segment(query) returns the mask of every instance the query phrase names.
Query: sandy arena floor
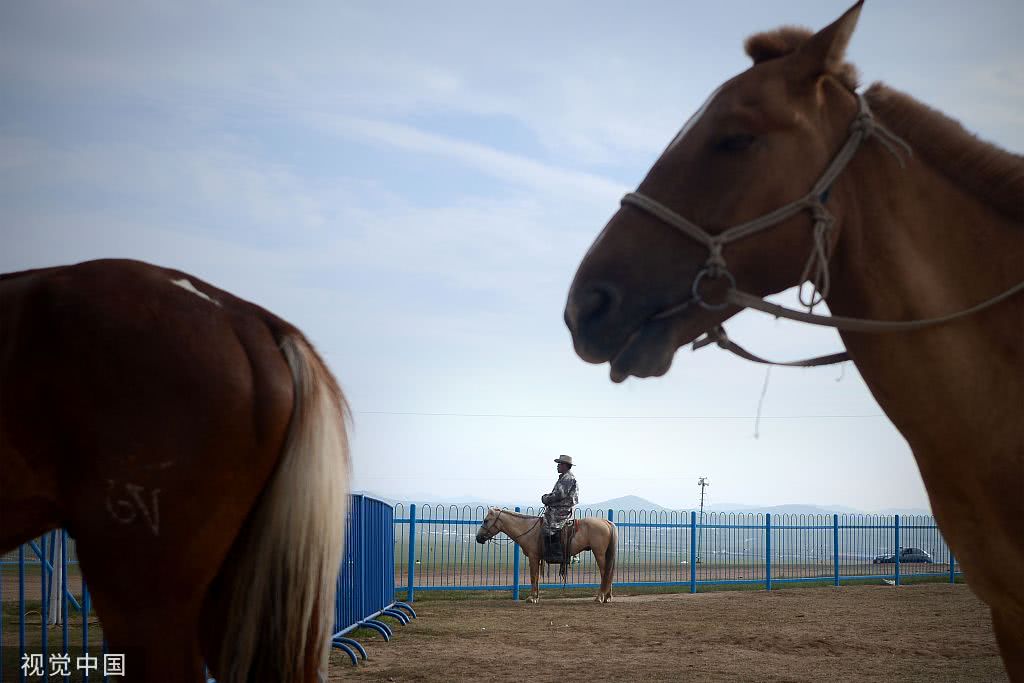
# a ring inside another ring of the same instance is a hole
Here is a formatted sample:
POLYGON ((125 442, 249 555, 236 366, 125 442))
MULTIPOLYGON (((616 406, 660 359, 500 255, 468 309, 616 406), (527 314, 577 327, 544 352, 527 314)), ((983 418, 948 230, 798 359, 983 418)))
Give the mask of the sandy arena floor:
POLYGON ((379 635, 361 639, 371 659, 353 668, 343 653, 332 654, 331 680, 414 681, 560 681, 569 680, 643 681, 1006 681, 985 606, 964 585, 930 584, 911 586, 860 586, 617 597, 605 606, 586 599, 556 598, 558 591, 548 591, 538 606, 505 599, 415 602, 418 618, 405 627, 396 626, 396 637, 386 645, 379 635))

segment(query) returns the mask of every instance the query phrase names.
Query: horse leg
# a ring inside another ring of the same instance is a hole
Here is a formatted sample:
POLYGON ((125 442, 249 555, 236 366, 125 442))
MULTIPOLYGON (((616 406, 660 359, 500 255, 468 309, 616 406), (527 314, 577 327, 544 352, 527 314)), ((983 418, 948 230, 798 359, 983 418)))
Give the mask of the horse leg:
POLYGON ((602 575, 602 588, 604 595, 604 602, 606 603, 612 601, 612 593, 614 569, 615 569, 613 560, 608 559, 607 553, 605 556, 604 569, 602 575))
POLYGON ((540 559, 537 557, 530 557, 531 593, 528 602, 535 604, 539 602, 539 577, 540 559))
POLYGON ((1007 673, 1011 681, 1020 682, 1024 681, 1024 615, 1006 610, 998 610, 993 607, 992 612, 993 627, 1007 673))
MULTIPOLYGON (((199 627, 204 598, 241 523, 241 513, 217 510, 217 491, 207 491, 199 481, 188 491, 180 490, 168 481, 157 496, 138 497, 147 503, 145 515, 140 507, 129 517, 127 504, 114 493, 106 505, 94 506, 93 517, 77 504, 69 522, 80 529, 76 540, 80 565, 112 654, 123 654, 127 680, 197 682, 203 680, 203 657, 199 627), (175 500, 193 500, 208 523, 191 516, 190 506, 171 504, 175 500), (155 502, 164 502, 163 508, 156 507, 155 502), (188 525, 178 523, 184 517, 188 525)), ((104 489, 94 486, 86 486, 84 491, 104 489)))
POLYGON ((101 620, 104 636, 109 643, 109 655, 124 655, 125 681, 200 683, 203 679, 203 664, 198 637, 199 599, 181 604, 163 601, 150 605, 145 604, 146 598, 155 597, 159 592, 158 586, 152 585, 145 588, 135 583, 128 583, 115 589, 89 590, 101 620), (135 603, 131 609, 124 609, 124 603, 135 603))
POLYGON ((593 549, 592 551, 596 561, 601 579, 600 585, 597 594, 595 598, 595 602, 602 603, 606 601, 607 589, 606 569, 604 553, 600 552, 596 549, 593 549))
POLYGON ((599 552, 595 547, 593 551, 601 572, 601 586, 599 597, 603 595, 603 602, 608 603, 612 598, 612 588, 616 562, 617 546, 617 529, 612 523, 608 521, 608 536, 605 540, 605 548, 599 552))

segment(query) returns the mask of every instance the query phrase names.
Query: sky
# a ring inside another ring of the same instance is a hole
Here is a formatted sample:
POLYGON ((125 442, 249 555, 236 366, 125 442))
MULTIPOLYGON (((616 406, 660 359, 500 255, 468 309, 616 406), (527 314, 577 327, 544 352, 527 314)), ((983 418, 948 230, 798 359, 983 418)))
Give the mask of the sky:
MULTIPOLYGON (((613 385, 606 366, 588 365, 575 356, 561 313, 576 266, 626 191, 633 190, 677 130, 719 84, 750 65, 741 45, 748 34, 790 23, 820 29, 848 8, 844 1, 418 3, 100 2, 0 3, 0 273, 116 256, 177 268, 272 310, 305 331, 340 381, 353 409, 352 487, 400 500, 534 501, 555 483, 555 456, 572 454, 583 503, 635 494, 674 509, 697 506, 700 476, 709 478, 708 503, 841 505, 862 510, 929 507, 909 446, 882 413, 853 366, 767 371, 718 349, 680 350, 668 376, 613 385)), ((1024 148, 1024 5, 1017 0, 868 0, 848 53, 866 85, 879 79, 951 115, 981 137, 1019 154, 1024 148)), ((838 334, 745 311, 727 324, 731 337, 762 356, 790 359, 840 350, 838 334)), ((796 302, 791 291, 774 300, 796 302)))

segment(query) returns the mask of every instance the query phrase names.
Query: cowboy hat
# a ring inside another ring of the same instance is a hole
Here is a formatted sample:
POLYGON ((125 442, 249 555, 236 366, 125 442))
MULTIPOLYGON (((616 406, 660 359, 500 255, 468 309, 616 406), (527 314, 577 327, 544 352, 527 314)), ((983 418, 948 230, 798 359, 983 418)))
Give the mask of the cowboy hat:
POLYGON ((566 464, 572 466, 573 464, 572 457, 568 455, 563 454, 554 460, 554 462, 566 464))

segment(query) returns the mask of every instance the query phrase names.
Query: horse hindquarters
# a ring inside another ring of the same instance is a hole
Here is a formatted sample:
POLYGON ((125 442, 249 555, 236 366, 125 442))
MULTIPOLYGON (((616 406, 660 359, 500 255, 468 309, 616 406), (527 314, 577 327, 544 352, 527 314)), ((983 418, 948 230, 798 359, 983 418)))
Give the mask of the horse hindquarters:
POLYGON ((325 675, 334 619, 336 581, 342 555, 348 498, 348 445, 346 431, 346 408, 340 390, 318 356, 303 339, 289 336, 280 344, 293 376, 295 391, 293 412, 280 462, 249 516, 221 570, 216 584, 224 595, 209 594, 204 609, 204 643, 218 682, 273 681, 316 681, 321 669, 325 675), (223 633, 210 632, 223 626, 223 633))

